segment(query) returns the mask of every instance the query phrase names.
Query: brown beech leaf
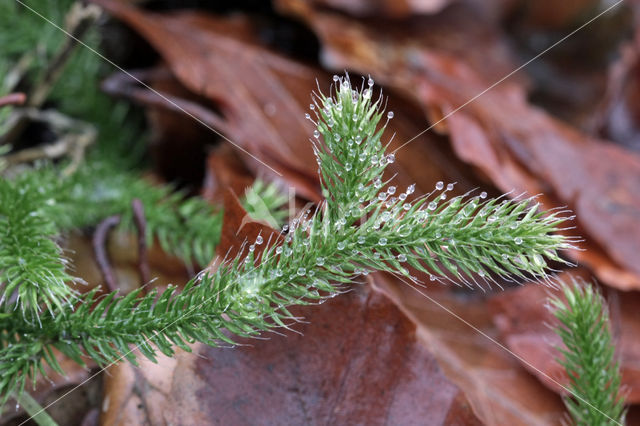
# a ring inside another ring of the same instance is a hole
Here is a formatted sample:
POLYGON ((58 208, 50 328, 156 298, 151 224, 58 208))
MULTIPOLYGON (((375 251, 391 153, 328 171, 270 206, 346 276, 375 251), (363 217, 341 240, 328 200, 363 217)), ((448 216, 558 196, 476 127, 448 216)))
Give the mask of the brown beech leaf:
POLYGON ((375 285, 392 298, 396 303, 418 326, 417 336, 434 356, 448 378, 463 390, 476 415, 487 425, 559 425, 565 411, 559 396, 546 388, 519 363, 497 339, 497 331, 488 310, 486 294, 479 292, 451 292, 439 285, 427 284, 427 288, 413 287, 392 277, 376 274, 375 285))
POLYGON ((415 327, 385 296, 364 286, 356 286, 354 290, 316 306, 295 307, 291 310, 294 315, 304 316, 306 322, 293 326, 298 333, 286 332, 285 336, 265 335, 269 339, 240 339, 241 346, 234 348, 211 348, 197 343, 192 354, 179 351, 174 358, 160 357, 158 365, 142 359, 139 370, 122 363, 107 379, 102 425, 171 424, 374 424, 470 425, 479 424, 459 388, 447 380, 434 359, 416 340, 415 327))
MULTIPOLYGON (((309 139, 313 129, 303 115, 308 111, 311 90, 317 90, 316 78, 324 92, 332 77, 320 68, 313 68, 282 57, 259 45, 248 20, 239 18, 221 18, 203 13, 183 12, 163 15, 145 12, 112 1, 100 0, 101 4, 117 17, 126 21, 153 45, 168 63, 176 78, 186 87, 216 104, 222 117, 212 112, 208 106, 185 98, 167 97, 195 116, 224 133, 247 150, 270 165, 278 165, 277 169, 284 174, 284 180, 296 189, 298 196, 317 202, 321 199, 318 182, 316 162, 309 139)), ((423 138, 422 143, 397 153, 397 161, 389 167, 389 175, 398 174, 396 184, 402 187, 416 182, 419 190, 430 191, 434 182, 440 180, 457 181, 461 192, 477 186, 477 182, 470 171, 455 157, 440 137, 432 134, 423 138)), ((391 92, 388 107, 396 112, 396 117, 389 123, 387 135, 395 134, 391 149, 420 131, 422 116, 419 107, 391 92)), ((112 91, 144 103, 172 109, 176 108, 157 96, 134 87, 127 89, 120 84, 115 84, 112 91)), ((238 153, 254 175, 273 174, 265 167, 244 154, 238 153)))
MULTIPOLYGON (((401 35, 377 31, 376 26, 366 25, 331 13, 290 8, 306 19, 324 43, 324 57, 334 68, 348 67, 364 73, 368 72, 422 104, 432 121, 448 116, 438 127, 440 131, 448 133, 453 147, 459 157, 478 168, 501 190, 536 194, 542 192, 549 196, 543 200, 546 208, 565 204, 577 213, 578 233, 588 236, 586 251, 571 251, 570 256, 591 266, 601 280, 620 289, 640 288, 640 265, 636 260, 636 253, 640 252, 640 170, 640 157, 607 142, 590 138, 526 103, 524 87, 514 82, 506 82, 477 97, 496 80, 487 77, 487 68, 495 69, 492 52, 500 51, 494 44, 487 44, 488 52, 474 44, 471 50, 480 52, 485 64, 481 65, 473 57, 425 44, 418 46, 401 35), (456 110, 473 98, 477 98, 460 110, 456 110)), ((411 144, 421 144, 421 138, 411 144)))
MULTIPOLYGON (((520 288, 504 292, 493 297, 490 303, 494 323, 499 330, 506 345, 514 352, 526 360, 530 365, 523 363, 524 367, 539 378, 546 386, 558 393, 567 394, 560 386, 547 378, 548 375, 564 386, 569 383, 563 368, 555 361, 559 354, 553 347, 561 344, 561 340, 551 329, 558 324, 545 305, 549 295, 556 294, 556 290, 532 284, 528 284, 520 288)), ((622 377, 622 384, 625 389, 625 396, 628 403, 640 403, 640 367, 637 362, 640 357, 640 344, 637 337, 640 332, 640 316, 637 309, 640 304, 640 295, 634 292, 622 294, 612 289, 607 292, 609 302, 611 306, 612 326, 617 348, 616 355, 620 358, 622 377)), ((585 271, 573 270, 558 277, 568 282, 571 276, 589 277, 585 271)))

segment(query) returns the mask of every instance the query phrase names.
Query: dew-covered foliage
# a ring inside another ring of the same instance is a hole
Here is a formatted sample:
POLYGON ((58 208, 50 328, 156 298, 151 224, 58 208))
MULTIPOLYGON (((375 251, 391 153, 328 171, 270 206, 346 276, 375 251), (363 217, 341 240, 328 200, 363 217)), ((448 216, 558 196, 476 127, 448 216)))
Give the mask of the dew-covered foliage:
POLYGON ((570 380, 569 389, 572 395, 564 399, 573 425, 623 425, 625 416, 624 403, 620 388, 621 382, 620 366, 615 357, 615 353, 608 310, 604 299, 591 285, 579 280, 575 280, 571 283, 563 286, 561 295, 550 299, 549 305, 559 324, 554 330, 561 338, 564 346, 558 349, 562 355, 559 361, 564 368, 570 380))
POLYGON ((409 267, 428 273, 430 280, 482 287, 506 280, 527 277, 546 278, 547 260, 563 262, 557 251, 571 247, 572 241, 555 233, 565 219, 562 212, 539 212, 534 200, 487 199, 486 193, 450 196, 454 185, 439 182, 430 193, 418 196, 414 185, 401 191, 383 177, 384 169, 396 159, 383 140, 385 128, 393 113, 384 111, 382 96, 374 97, 373 80, 369 79, 358 89, 353 87, 348 77, 335 76, 330 95, 314 94, 308 118, 317 124, 311 142, 317 157, 319 177, 326 200, 314 208, 303 211, 274 235, 261 235, 254 241, 247 241, 238 255, 231 259, 224 259, 216 270, 204 270, 181 291, 171 288, 160 295, 154 291, 144 295, 139 289, 122 298, 116 292, 98 299, 95 291, 83 296, 72 310, 68 305, 44 311, 33 321, 8 312, 0 316, 0 392, 5 396, 15 389, 22 389, 27 378, 34 380, 45 362, 60 370, 51 351, 55 348, 81 363, 85 354, 104 366, 125 357, 135 362, 134 349, 153 360, 157 350, 170 356, 177 346, 189 351, 189 343, 197 341, 211 345, 234 344, 235 336, 252 336, 277 327, 293 327, 298 319, 287 308, 293 305, 318 303, 337 295, 360 277, 374 271, 387 271, 415 282, 409 267))

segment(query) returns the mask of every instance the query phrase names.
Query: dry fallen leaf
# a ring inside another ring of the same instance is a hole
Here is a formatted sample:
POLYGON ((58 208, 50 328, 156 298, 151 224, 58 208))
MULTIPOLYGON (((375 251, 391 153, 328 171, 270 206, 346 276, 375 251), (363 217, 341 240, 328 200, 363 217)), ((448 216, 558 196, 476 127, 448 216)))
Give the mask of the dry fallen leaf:
POLYGON ((435 360, 416 340, 414 326, 386 297, 363 286, 358 286, 352 291, 318 306, 309 306, 292 309, 293 314, 305 317, 305 323, 293 326, 298 333, 286 332, 285 336, 271 335, 265 340, 240 340, 241 346, 234 348, 211 348, 196 343, 192 355, 181 351, 173 358, 161 357, 156 365, 142 359, 139 370, 127 364, 118 365, 107 379, 102 425, 171 424, 381 424, 468 425, 479 424, 460 390, 443 375, 435 360))
POLYGON ((499 341, 497 331, 488 312, 486 295, 479 292, 452 292, 438 284, 427 284, 427 288, 411 287, 407 284, 386 276, 375 275, 375 285, 391 296, 398 305, 417 325, 419 338, 435 357, 448 378, 464 391, 476 415, 487 425, 559 425, 564 413, 564 407, 559 397, 541 384, 536 378, 529 374, 499 341))
MULTIPOLYGON (((529 364, 522 363, 547 386, 556 392, 566 394, 566 391, 545 376, 549 376, 564 386, 569 383, 563 368, 555 360, 559 355, 553 348, 561 343, 561 339, 551 330, 557 323, 546 306, 547 297, 558 291, 533 284, 528 284, 520 288, 504 292, 493 297, 490 303, 493 319, 506 345, 515 353, 526 360, 529 364)), ((611 289, 608 293, 609 302, 612 306, 612 323, 617 349, 617 355, 621 359, 622 385, 625 389, 625 396, 628 403, 640 403, 640 344, 637 337, 640 332, 640 316, 637 307, 640 302, 640 295, 636 293, 622 295, 611 289)), ((578 270, 568 272, 558 277, 568 282, 571 276, 589 277, 586 272, 578 270)))

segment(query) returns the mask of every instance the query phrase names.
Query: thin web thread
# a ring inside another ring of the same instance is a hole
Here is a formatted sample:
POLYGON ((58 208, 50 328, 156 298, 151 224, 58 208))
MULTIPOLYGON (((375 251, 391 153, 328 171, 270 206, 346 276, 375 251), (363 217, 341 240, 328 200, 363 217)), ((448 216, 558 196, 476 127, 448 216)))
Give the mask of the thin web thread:
POLYGON ((141 85, 200 124, 225 140, 263 165, 281 177, 284 176, 279 172, 233 141, 220 132, 215 129, 162 94, 127 71, 97 51, 87 44, 41 14, 20 0, 14 0, 18 3, 56 28, 81 45, 141 85))

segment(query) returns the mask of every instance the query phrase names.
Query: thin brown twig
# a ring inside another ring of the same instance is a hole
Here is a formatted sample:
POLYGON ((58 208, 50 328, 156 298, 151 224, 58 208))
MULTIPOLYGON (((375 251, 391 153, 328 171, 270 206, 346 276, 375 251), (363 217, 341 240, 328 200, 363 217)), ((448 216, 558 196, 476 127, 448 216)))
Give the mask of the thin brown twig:
POLYGON ((83 161, 86 148, 93 143, 97 135, 95 127, 87 123, 69 118, 65 115, 53 110, 41 111, 34 108, 19 108, 13 117, 17 119, 23 117, 29 120, 43 122, 49 125, 53 131, 63 135, 55 142, 21 150, 3 157, 4 161, 10 166, 31 162, 40 159, 56 159, 68 154, 72 161, 62 173, 66 176, 72 174, 83 161))
POLYGON ((146 285, 150 280, 151 273, 148 259, 146 240, 146 231, 147 225, 142 202, 137 198, 132 201, 133 216, 138 235, 138 267, 142 286, 146 285))
MULTIPOLYGON (((40 107, 47 98, 51 90, 63 71, 65 65, 78 44, 74 38, 67 37, 34 86, 34 90, 29 94, 29 106, 36 107, 40 107)), ((95 20, 99 17, 101 9, 95 5, 85 5, 80 2, 76 2, 72 7, 66 17, 66 30, 77 39, 82 39, 89 29, 95 20)))
POLYGON ((18 93, 13 93, 0 97, 0 107, 11 105, 23 105, 26 100, 26 95, 23 93, 18 93))
POLYGON ((115 215, 106 218, 97 226, 93 236, 92 244, 98 265, 106 286, 110 291, 114 291, 118 288, 115 276, 115 273, 109 261, 107 251, 107 238, 110 230, 120 223, 120 215, 115 215))
MULTIPOLYGON (((101 9, 95 5, 85 5, 77 1, 72 7, 66 17, 66 31, 76 38, 67 37, 49 62, 46 68, 34 83, 33 88, 27 97, 27 107, 40 108, 46 100, 78 43, 75 41, 84 37, 91 26, 101 13, 101 9)), ((7 129, 0 140, 0 144, 11 144, 20 137, 29 122, 27 117, 16 111, 9 119, 6 125, 7 129)))

